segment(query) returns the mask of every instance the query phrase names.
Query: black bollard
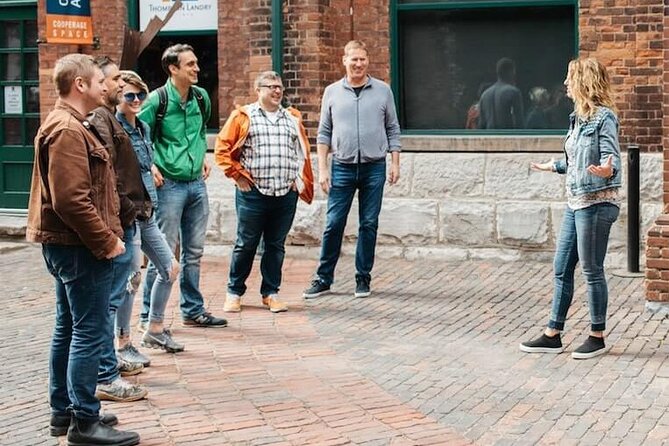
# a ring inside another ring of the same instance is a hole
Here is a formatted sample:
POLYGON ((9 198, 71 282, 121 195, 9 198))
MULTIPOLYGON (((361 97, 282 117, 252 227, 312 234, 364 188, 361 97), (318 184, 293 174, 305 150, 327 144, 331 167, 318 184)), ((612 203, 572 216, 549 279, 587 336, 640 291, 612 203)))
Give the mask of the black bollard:
POLYGON ((640 185, 639 180, 640 174, 639 145, 630 145, 628 148, 628 163, 627 167, 628 175, 627 187, 628 203, 628 243, 627 248, 628 272, 639 273, 639 252, 640 212, 639 208, 640 202, 640 185))

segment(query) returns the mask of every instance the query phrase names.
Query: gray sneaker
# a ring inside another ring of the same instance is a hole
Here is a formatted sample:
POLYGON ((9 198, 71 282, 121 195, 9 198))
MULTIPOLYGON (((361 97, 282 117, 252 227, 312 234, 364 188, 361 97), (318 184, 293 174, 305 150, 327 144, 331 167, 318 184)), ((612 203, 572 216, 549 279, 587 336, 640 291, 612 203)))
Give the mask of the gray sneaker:
POLYGON ((163 329, 163 331, 159 333, 153 333, 149 331, 145 332, 142 338, 141 345, 145 347, 161 349, 169 353, 175 353, 184 351, 184 345, 176 343, 171 336, 171 331, 167 329, 163 329))
POLYGON ((133 376, 138 374, 142 372, 144 367, 141 362, 130 362, 125 360, 117 355, 118 367, 121 376, 133 376))
POLYGON ((121 402, 130 402, 142 399, 149 393, 145 388, 137 385, 133 385, 120 377, 111 382, 104 384, 98 383, 96 390, 96 397, 101 400, 105 400, 121 402))
POLYGON ((136 349, 132 343, 128 343, 123 347, 117 350, 117 356, 126 361, 132 363, 141 363, 145 367, 149 367, 151 362, 152 361, 136 349))

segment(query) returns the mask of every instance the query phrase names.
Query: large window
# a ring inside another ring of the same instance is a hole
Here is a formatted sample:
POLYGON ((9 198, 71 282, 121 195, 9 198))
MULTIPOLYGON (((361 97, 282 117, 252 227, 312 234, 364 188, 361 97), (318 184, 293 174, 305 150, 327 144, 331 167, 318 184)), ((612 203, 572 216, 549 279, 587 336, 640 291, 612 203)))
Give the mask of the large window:
POLYGON ((395 7, 395 41, 392 79, 399 105, 401 125, 405 131, 442 131, 446 133, 473 131, 503 133, 551 132, 550 129, 565 129, 573 105, 566 96, 563 84, 568 63, 576 54, 576 4, 570 0, 563 2, 552 0, 517 1, 510 3, 471 0, 466 2, 445 0, 431 3, 419 3, 415 0, 399 0, 395 7))

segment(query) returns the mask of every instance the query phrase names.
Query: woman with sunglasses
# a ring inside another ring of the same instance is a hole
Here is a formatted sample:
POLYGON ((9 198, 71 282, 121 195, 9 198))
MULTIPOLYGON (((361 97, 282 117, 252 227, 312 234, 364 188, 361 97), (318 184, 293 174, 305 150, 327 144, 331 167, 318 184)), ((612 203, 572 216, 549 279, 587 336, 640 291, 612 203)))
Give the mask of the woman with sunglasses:
POLYGON ((586 283, 591 322, 590 335, 571 355, 576 359, 587 359, 603 354, 605 350, 604 334, 608 299, 608 289, 604 269, 604 262, 611 227, 618 217, 620 203, 617 191, 621 185, 621 160, 618 136, 619 125, 611 92, 609 77, 606 68, 594 58, 580 58, 570 62, 566 79, 567 95, 574 100, 574 111, 570 116, 570 125, 564 145, 565 158, 557 162, 531 163, 531 169, 539 171, 550 171, 565 175, 567 202, 554 259, 554 289, 551 314, 545 332, 537 339, 521 343, 520 350, 530 353, 561 353, 563 349, 560 334, 563 329, 574 291, 574 274, 576 265, 580 262, 586 283))
MULTIPOLYGON (((180 266, 170 249, 164 235, 159 228, 154 215, 145 220, 137 220, 139 238, 133 242, 141 245, 141 249, 157 268, 158 276, 151 290, 150 311, 150 318, 148 326, 143 326, 144 332, 141 343, 143 347, 157 348, 172 353, 184 351, 184 346, 172 340, 171 331, 165 328, 163 322, 165 310, 172 286, 180 271, 180 266)), ((136 154, 140 168, 142 180, 155 208, 157 201, 157 195, 151 170, 153 163, 153 148, 149 132, 149 126, 136 117, 148 93, 148 87, 137 74, 131 71, 121 71, 121 78, 124 83, 122 100, 117 107, 116 117, 128 134, 136 154)), ((131 297, 123 308, 118 308, 119 318, 122 312, 129 331, 133 300, 140 283, 133 283, 131 297)), ((138 254, 134 260, 134 277, 142 277, 138 274, 142 261, 141 252, 137 249, 138 254)))

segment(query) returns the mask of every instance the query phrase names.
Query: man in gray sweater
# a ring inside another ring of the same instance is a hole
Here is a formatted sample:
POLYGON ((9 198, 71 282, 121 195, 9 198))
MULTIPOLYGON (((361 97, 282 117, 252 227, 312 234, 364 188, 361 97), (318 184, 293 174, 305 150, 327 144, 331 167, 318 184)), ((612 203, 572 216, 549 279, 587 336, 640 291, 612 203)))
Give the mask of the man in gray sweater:
POLYGON ((359 225, 356 253, 356 297, 366 297, 370 295, 371 270, 373 266, 378 224, 386 178, 386 153, 392 154, 387 182, 394 185, 400 178, 400 130, 392 92, 387 84, 368 75, 369 58, 365 44, 357 39, 347 43, 344 49, 343 64, 346 70, 346 77, 326 87, 322 100, 320 121, 317 138, 317 146, 319 169, 319 184, 328 197, 327 221, 321 248, 320 262, 315 278, 303 295, 307 299, 320 296, 328 292, 334 280, 334 272, 339 256, 346 222, 356 190, 358 191, 359 225), (328 165, 328 153, 332 151, 332 173, 328 165))

